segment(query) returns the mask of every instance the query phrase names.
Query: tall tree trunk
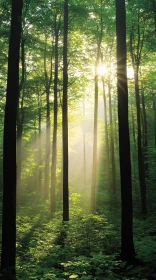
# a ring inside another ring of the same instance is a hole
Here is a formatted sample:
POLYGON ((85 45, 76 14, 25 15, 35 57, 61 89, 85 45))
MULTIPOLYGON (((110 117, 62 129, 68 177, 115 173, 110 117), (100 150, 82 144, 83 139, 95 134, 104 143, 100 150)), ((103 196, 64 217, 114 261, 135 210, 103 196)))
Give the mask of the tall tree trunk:
MULTIPOLYGON (((85 131, 85 126, 84 124, 83 126, 83 178, 84 188, 86 185, 86 146, 85 131)), ((83 113, 84 123, 85 125, 85 97, 84 95, 83 106, 83 113)))
POLYGON ((58 107, 57 94, 58 76, 58 40, 59 36, 58 33, 59 31, 57 26, 56 25, 56 19, 55 21, 55 64, 54 89, 54 120, 53 131, 52 150, 52 161, 51 180, 51 212, 55 212, 56 210, 55 192, 56 186, 56 169, 57 151, 57 117, 58 107))
POLYGON ((135 254, 134 248, 133 237, 133 224, 132 191, 131 169, 130 152, 129 126, 128 121, 128 94, 127 79, 127 75, 126 50, 126 21, 125 0, 116 0, 116 23, 117 45, 117 81, 118 103, 118 108, 119 130, 119 145, 120 165, 121 187, 121 202, 122 212, 121 243, 121 257, 126 260, 133 259, 135 254))
POLYGON ((137 124, 138 136, 137 140, 138 148, 138 160, 139 178, 140 184, 141 202, 141 211, 144 216, 147 212, 146 199, 146 187, 145 176, 144 165, 144 161, 142 147, 142 142, 141 127, 140 108, 140 100, 139 89, 138 72, 138 68, 137 66, 134 70, 135 88, 136 105, 137 111, 137 124))
POLYGON ((24 103, 24 88, 23 91, 21 99, 21 108, 18 108, 17 115, 18 115, 17 117, 17 206, 20 202, 21 192, 21 175, 22 167, 21 169, 22 163, 22 135, 23 131, 24 115, 23 105, 24 103), (20 113, 19 112, 20 110, 20 113), (20 117, 19 115, 20 114, 20 117))
POLYGON ((51 58, 51 64, 49 77, 48 78, 47 65, 47 37, 45 37, 45 41, 44 58, 44 68, 45 80, 46 98, 46 147, 45 166, 45 173, 44 192, 44 198, 47 199, 48 199, 49 195, 49 172, 50 150, 50 89, 52 78, 52 55, 51 58))
POLYGON ((152 7, 154 19, 155 35, 156 35, 156 0, 150 0, 152 7))
MULTIPOLYGON (((34 156, 35 166, 33 174, 33 186, 34 190, 37 190, 38 188, 38 170, 37 166, 38 156, 36 149, 34 152, 34 156)), ((35 118, 34 125, 34 142, 36 145, 37 141, 37 131, 36 124, 36 120, 35 118)))
POLYGON ((146 184, 145 179, 144 160, 142 146, 141 122, 141 112, 140 103, 139 84, 139 80, 138 76, 140 63, 141 59, 142 50, 144 41, 145 27, 145 22, 142 29, 141 27, 140 29, 140 15, 138 10, 137 15, 137 32, 134 39, 134 26, 132 26, 132 27, 130 35, 130 53, 132 61, 132 64, 134 72, 135 93, 136 104, 137 112, 137 124, 138 136, 137 140, 138 152, 138 159, 139 179, 140 184, 141 204, 141 211, 144 216, 147 212, 146 199, 146 184), (137 41, 136 39, 137 36, 137 41))
POLYGON ((134 114, 132 109, 132 105, 131 107, 132 113, 132 131, 134 146, 136 143, 136 139, 135 126, 134 114))
MULTIPOLYGON (((97 164, 97 127, 98 109, 98 76, 97 71, 98 61, 98 57, 97 59, 95 69, 95 89, 94 106, 94 122, 93 139, 93 160, 92 175, 91 192, 91 213, 94 213, 96 209, 96 182, 97 164)), ((99 50, 98 51, 99 53, 99 50)))
POLYGON ((21 0, 17 1, 12 1, 11 25, 10 36, 9 48, 8 67, 7 88, 6 97, 6 103, 4 121, 4 133, 3 156, 3 206, 2 229, 2 242, 1 265, 1 270, 11 270, 11 274, 15 274, 15 268, 16 246, 16 124, 17 110, 19 94, 19 56, 20 46, 21 28, 21 24, 23 1, 21 0))
MULTIPOLYGON (((133 177, 135 180, 136 182, 136 177, 137 171, 136 173, 137 168, 136 163, 137 159, 136 157, 137 153, 137 149, 136 144, 137 146, 136 139, 135 124, 134 115, 132 107, 132 104, 131 106, 131 110, 132 126, 132 131, 133 139, 132 154, 132 159, 133 165, 132 163, 133 171, 133 177)), ((136 191, 136 188, 135 189, 136 191)))
POLYGON ((110 80, 108 83, 108 87, 109 103, 109 108, 110 124, 110 146, 111 156, 112 172, 112 188, 114 195, 116 192, 116 168, 115 159, 114 142, 113 129, 112 112, 112 108, 111 93, 110 80))
MULTIPOLYGON (((94 213, 96 209, 96 182, 97 164, 97 136, 98 118, 98 70, 97 68, 99 64, 100 55, 102 38, 102 11, 101 13, 101 29, 99 34, 97 34, 97 54, 95 64, 95 87, 94 106, 94 121, 93 140, 93 157, 92 172, 91 191, 91 213, 94 213)), ((101 2, 101 12, 102 10, 102 0, 101 2)))
POLYGON ((153 103, 153 112, 154 126, 154 145, 156 148, 156 103, 154 100, 153 103))
POLYGON ((18 101, 17 120, 17 206, 20 202, 20 198, 21 184, 21 169, 22 161, 21 157, 22 149, 22 138, 24 119, 24 112, 23 108, 24 102, 24 86, 26 78, 26 74, 25 55, 25 41, 23 37, 23 32, 22 30, 21 47, 21 57, 22 73, 22 77, 19 86, 19 96, 18 101), (20 101, 21 98, 21 103, 20 101), (20 103, 20 108, 19 106, 20 103))
POLYGON ((144 132, 144 139, 143 143, 144 155, 144 161, 145 175, 148 180, 149 180, 149 175, 148 160, 148 136, 147 123, 146 110, 145 105, 144 94, 143 89, 141 89, 141 93, 142 107, 143 120, 144 132))
POLYGON ((63 108, 62 117, 63 137, 63 221, 68 221, 69 219, 69 198, 68 179, 68 62, 67 58, 68 48, 68 0, 64 0, 64 33, 63 52, 63 108))
POLYGON ((106 97, 105 86, 104 77, 102 77, 103 94, 104 106, 104 121, 105 137, 105 145, 106 159, 106 163, 107 177, 107 181, 108 189, 110 189, 110 165, 109 150, 108 132, 107 117, 107 110, 106 97))
POLYGON ((38 190, 41 191, 42 191, 42 171, 41 166, 42 162, 41 157, 41 146, 42 148, 41 141, 41 122, 42 118, 41 107, 41 99, 39 89, 37 94, 38 102, 38 130, 39 134, 38 145, 38 163, 39 167, 38 172, 38 190))
POLYGON ((46 91, 46 104, 47 108, 46 115, 46 149, 45 166, 45 175, 44 192, 44 198, 47 199, 48 199, 49 195, 49 165, 50 155, 49 157, 50 153, 50 101, 49 96, 50 98, 50 93, 48 89, 46 91))

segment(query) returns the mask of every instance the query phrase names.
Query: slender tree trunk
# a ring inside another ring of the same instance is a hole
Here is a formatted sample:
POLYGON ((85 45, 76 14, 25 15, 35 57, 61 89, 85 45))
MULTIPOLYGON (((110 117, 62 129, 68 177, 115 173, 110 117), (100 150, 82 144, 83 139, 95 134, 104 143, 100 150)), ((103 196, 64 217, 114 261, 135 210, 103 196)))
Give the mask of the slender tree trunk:
MULTIPOLYGON (((63 126, 62 124, 62 129, 61 133, 62 135, 61 140, 62 138, 61 148, 62 148, 61 152, 60 167, 61 171, 60 172, 60 200, 63 201, 63 126)), ((63 109, 62 98, 60 92, 59 93, 59 103, 61 107, 62 115, 63 113, 63 109)), ((62 116, 62 122, 63 120, 63 114, 62 116)))
POLYGON ((54 87, 54 121, 53 132, 52 151, 52 161, 51 180, 51 212, 55 212, 56 210, 55 192, 56 186, 56 169, 57 151, 57 116, 58 108, 57 93, 58 75, 58 38, 59 38, 58 34, 58 30, 56 26, 56 20, 55 23, 55 68, 54 87))
POLYGON ((46 95, 46 103, 47 107, 46 118, 46 150, 45 167, 45 175, 44 192, 44 198, 47 199, 48 199, 49 195, 49 165, 50 155, 49 157, 50 153, 50 101, 49 96, 50 98, 50 93, 48 89, 47 88, 46 95))
POLYGON ((136 164, 137 160, 137 156, 136 158, 137 153, 137 149, 136 144, 137 146, 136 139, 135 125, 134 114, 132 109, 132 105, 131 108, 131 110, 132 114, 131 112, 132 124, 132 131, 133 139, 132 154, 132 161, 133 165, 132 163, 133 171, 133 176, 135 179, 136 182, 136 177, 137 171, 136 173, 137 168, 136 164))
MULTIPOLYGON (((97 55, 95 65, 95 87, 94 106, 94 120, 93 145, 93 159, 92 172, 91 191, 91 213, 94 213, 96 209, 96 182, 97 164, 97 137, 98 119, 98 76, 97 69, 99 62, 100 55, 100 51, 102 39, 102 15, 101 18, 101 30, 100 34, 97 34, 97 55)), ((101 10, 102 8, 102 0, 101 2, 101 10)))
POLYGON ((156 0, 150 0, 152 7, 154 19, 155 35, 156 35, 156 0))
POLYGON ((112 172, 112 188, 114 195, 116 192, 116 168, 115 159, 114 142, 113 129, 112 112, 112 108, 111 93, 110 80, 108 83, 108 87, 109 103, 109 108, 110 124, 110 146, 111 156, 112 172))
POLYGON ((106 99, 105 84, 103 76, 102 78, 103 93, 104 107, 104 120, 105 136, 105 144, 106 160, 106 165, 107 175, 107 179, 108 189, 110 189, 110 165, 109 150, 108 132, 107 117, 107 108, 106 99))
MULTIPOLYGON (((83 125, 83 178, 84 186, 86 186, 86 146, 85 131, 85 125, 83 125)), ((85 97, 84 95, 83 106, 83 110, 84 124, 85 122, 85 97)))
MULTIPOLYGON (((21 179, 22 163, 22 137, 23 127, 24 119, 23 102, 23 97, 22 95, 21 105, 21 109, 20 107, 21 113, 21 117, 19 120, 17 116, 17 194, 16 196, 17 200, 16 202, 18 206, 20 202, 21 192, 21 179)), ((18 115, 19 113, 19 108, 18 110, 18 115)))
POLYGON ((130 53, 132 61, 132 64, 134 72, 135 93, 136 104, 137 112, 137 124, 138 136, 137 140, 138 152, 138 159, 139 179, 140 184, 141 202, 141 211, 144 216, 147 212, 146 199, 146 184, 145 179, 144 160, 142 146, 141 122, 141 114, 140 101, 139 84, 139 80, 138 76, 140 63, 144 40, 145 29, 145 22, 142 30, 140 27, 140 13, 138 10, 137 15, 137 32, 134 38, 134 29, 132 25, 130 36, 130 53), (136 39, 137 36, 137 41, 136 39))
POLYGON ((130 149, 129 129, 128 116, 128 94, 127 79, 127 75, 126 50, 126 21, 125 0, 116 0, 116 23, 117 45, 117 81, 118 103, 118 108, 119 130, 119 145, 120 165, 121 187, 121 201, 122 211, 121 244, 121 257, 126 260, 133 259, 135 254, 134 248, 133 237, 133 222, 132 215, 133 217, 132 198, 132 189, 131 172, 130 149))
POLYGON ((141 211, 144 216, 147 212, 146 199, 146 187, 145 176, 144 165, 144 161, 142 147, 142 142, 141 127, 140 108, 140 102, 139 89, 138 74, 138 70, 139 70, 136 66, 136 69, 134 69, 135 88, 136 105, 137 111, 137 122, 138 136, 137 140, 138 148, 138 159, 139 177, 140 184, 141 202, 141 211))
POLYGON ((144 155, 144 161, 145 175, 148 180, 149 180, 149 175, 148 160, 148 137, 147 122, 146 110, 145 106, 144 93, 142 88, 141 92, 142 106, 143 119, 144 133, 144 139, 143 143, 144 155))
POLYGON ((91 192, 91 213, 94 213, 96 209, 96 182, 97 164, 97 127, 98 109, 98 76, 97 72, 98 58, 96 63, 95 70, 95 89, 94 106, 94 123, 93 146, 93 160, 92 175, 91 192))
POLYGON ((114 106, 113 110, 114 112, 113 116, 114 130, 114 142, 118 148, 118 134, 117 119, 117 112, 116 107, 117 109, 116 102, 116 98, 115 96, 114 101, 113 108, 114 106))
MULTIPOLYGON (((34 152, 34 159, 36 164, 35 165, 33 179, 33 184, 34 190, 37 190, 38 188, 38 170, 37 166, 38 156, 36 149, 34 152)), ((37 132, 36 123, 36 119, 34 122, 34 142, 37 143, 37 132)))
POLYGON ((68 221, 69 219, 69 198, 68 179, 68 62, 67 58, 68 46, 68 0, 64 0, 64 33, 63 52, 63 109, 62 116, 63 136, 63 221, 68 221))
POLYGON ((41 99, 39 89, 38 92, 38 96, 37 94, 38 102, 38 130, 39 134, 38 145, 38 162, 39 166, 38 173, 38 190, 41 191, 42 191, 42 171, 41 166, 42 162, 41 157, 41 146, 42 148, 41 141, 41 123, 42 119, 41 106, 41 99))
POLYGON ((47 56, 46 58, 47 52, 47 48, 46 50, 47 44, 47 37, 45 37, 45 41, 44 60, 44 66, 45 80, 46 98, 46 147, 45 166, 45 174, 44 193, 44 198, 47 199, 49 198, 49 173, 50 169, 49 165, 50 157, 50 89, 52 78, 52 58, 51 56, 51 61, 50 74, 48 79, 47 66, 47 56))
POLYGON ((6 101, 4 121, 4 133, 3 156, 3 206, 2 229, 2 242, 1 265, 1 269, 3 272, 9 270, 13 276, 15 273, 15 268, 16 246, 16 126, 17 110, 19 94, 19 55, 20 47, 21 27, 21 23, 23 0, 17 1, 12 1, 11 26, 9 47, 8 68, 7 86, 6 101))
POLYGON ((21 157, 22 149, 22 135, 23 131, 24 115, 23 105, 24 103, 24 86, 26 78, 26 74, 25 57, 25 41, 23 37, 22 36, 21 43, 21 57, 22 73, 22 77, 19 86, 19 96, 18 101, 17 120, 17 206, 20 202, 20 198, 21 184, 21 169, 22 161, 21 157), (19 104, 21 105, 19 108, 19 104), (21 98, 21 103, 20 101, 21 98))
POLYGON ((156 103, 154 100, 153 103, 153 112, 154 126, 154 145, 156 148, 156 103))
MULTIPOLYGON (((133 111, 132 112, 132 131, 134 146, 136 143, 136 138, 135 127, 135 123, 133 111)), ((132 107, 131 105, 131 109, 132 111, 132 107)))

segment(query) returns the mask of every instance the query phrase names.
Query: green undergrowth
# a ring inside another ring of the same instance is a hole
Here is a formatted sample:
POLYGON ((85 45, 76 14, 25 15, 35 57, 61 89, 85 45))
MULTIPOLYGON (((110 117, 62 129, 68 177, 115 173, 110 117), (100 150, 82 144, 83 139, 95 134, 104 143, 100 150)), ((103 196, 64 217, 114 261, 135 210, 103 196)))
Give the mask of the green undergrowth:
POLYGON ((28 280, 32 279, 39 280, 45 279, 48 280, 71 279, 94 280, 113 280, 117 279, 128 280, 134 280, 138 279, 143 280, 152 280, 156 279, 155 269, 156 265, 154 260, 155 236, 149 234, 147 225, 145 220, 135 221, 135 245, 139 257, 145 265, 139 264, 129 264, 125 262, 121 262, 118 257, 120 250, 118 225, 118 217, 116 220, 112 209, 109 217, 107 208, 106 214, 99 214, 91 215, 80 206, 81 201, 80 197, 74 196, 70 209, 71 214, 69 222, 62 222, 62 211, 57 211, 53 217, 49 211, 49 204, 40 197, 34 193, 30 195, 24 204, 18 208, 17 223, 17 279, 28 280), (110 222, 112 215, 112 223, 110 222))

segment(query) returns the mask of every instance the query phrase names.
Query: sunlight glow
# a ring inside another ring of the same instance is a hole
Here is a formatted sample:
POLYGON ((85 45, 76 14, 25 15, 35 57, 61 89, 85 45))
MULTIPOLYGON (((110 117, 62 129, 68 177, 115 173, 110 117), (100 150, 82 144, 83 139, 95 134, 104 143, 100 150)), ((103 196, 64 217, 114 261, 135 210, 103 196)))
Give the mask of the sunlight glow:
POLYGON ((127 77, 131 79, 134 78, 134 71, 132 67, 128 67, 127 70, 127 77))
POLYGON ((101 64, 102 65, 98 65, 97 70, 97 74, 100 76, 104 76, 107 72, 107 70, 105 66, 101 64))

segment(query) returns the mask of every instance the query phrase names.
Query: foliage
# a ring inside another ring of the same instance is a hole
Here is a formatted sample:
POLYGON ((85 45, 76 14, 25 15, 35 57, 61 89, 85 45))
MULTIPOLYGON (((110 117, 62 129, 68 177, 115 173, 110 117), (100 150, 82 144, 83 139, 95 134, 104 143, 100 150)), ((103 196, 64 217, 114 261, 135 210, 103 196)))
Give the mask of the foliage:
POLYGON ((125 262, 121 262, 118 257, 116 249, 118 245, 118 240, 114 241, 115 237, 119 234, 116 230, 119 226, 118 220, 113 219, 117 208, 113 207, 109 219, 109 224, 107 218, 109 210, 106 206, 106 211, 107 215, 93 215, 85 213, 84 209, 80 212, 78 208, 78 204, 80 208, 81 201, 78 202, 72 211, 71 222, 62 223, 60 210, 52 217, 49 211, 48 202, 45 202, 36 192, 25 195, 25 201, 23 205, 18 208, 17 223, 17 280, 34 279, 67 279, 98 280, 106 279, 113 280, 117 279, 132 280, 154 279, 156 266, 153 257, 155 240, 154 232, 149 231, 152 220, 150 216, 146 221, 144 220, 140 221, 136 219, 134 224, 135 234, 135 243, 137 250, 138 257, 142 259, 142 263, 129 264, 125 262), (110 220, 113 221, 114 226, 110 224, 110 220))

